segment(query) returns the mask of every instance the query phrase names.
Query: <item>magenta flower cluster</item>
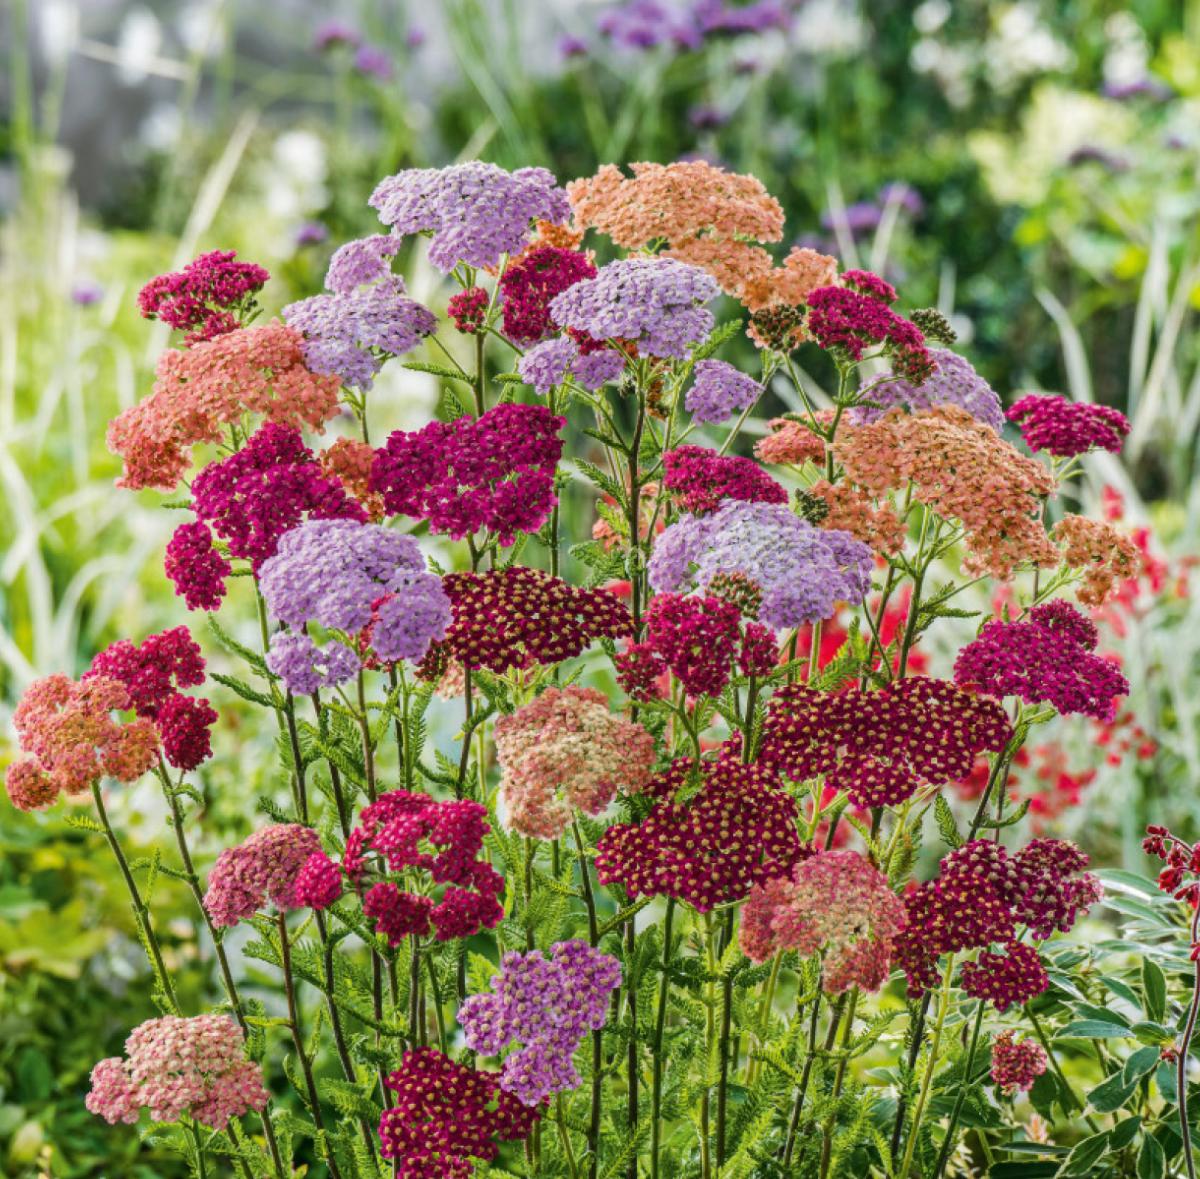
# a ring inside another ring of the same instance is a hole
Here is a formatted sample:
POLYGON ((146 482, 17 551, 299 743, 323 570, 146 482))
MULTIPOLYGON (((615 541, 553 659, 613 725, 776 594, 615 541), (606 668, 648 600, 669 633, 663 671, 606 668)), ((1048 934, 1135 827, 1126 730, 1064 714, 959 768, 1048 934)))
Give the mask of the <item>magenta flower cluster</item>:
POLYGON ((1007 412, 1008 419, 1018 424, 1023 438, 1031 450, 1045 452, 1059 458, 1073 457, 1094 449, 1100 449, 1116 454, 1121 450, 1124 438, 1130 430, 1130 422, 1120 411, 1107 406, 1071 401, 1061 395, 1027 394, 1016 401, 1007 412))
POLYGON ((211 251, 192 260, 181 271, 158 276, 140 290, 138 297, 139 308, 144 318, 160 320, 172 328, 187 333, 186 344, 206 341, 237 328, 242 319, 253 307, 255 295, 270 278, 268 271, 254 263, 236 262, 236 251, 211 251))
POLYGON ((501 1074, 500 1087, 528 1106, 537 1106, 555 1093, 576 1088, 581 1082, 573 1063, 573 1055, 588 1032, 600 1029, 607 1020, 609 995, 621 984, 622 973, 619 961, 578 939, 555 944, 548 959, 539 951, 505 953, 499 973, 492 979, 492 993, 472 995, 460 1007, 457 1017, 469 1048, 485 1056, 499 1056, 514 1040, 522 1046, 506 1055, 501 1074))
POLYGON ((787 504, 788 492, 753 460, 739 456, 724 455, 713 449, 694 445, 684 445, 668 452, 663 457, 663 485, 685 511, 697 514, 713 511, 729 500, 758 503, 787 504))

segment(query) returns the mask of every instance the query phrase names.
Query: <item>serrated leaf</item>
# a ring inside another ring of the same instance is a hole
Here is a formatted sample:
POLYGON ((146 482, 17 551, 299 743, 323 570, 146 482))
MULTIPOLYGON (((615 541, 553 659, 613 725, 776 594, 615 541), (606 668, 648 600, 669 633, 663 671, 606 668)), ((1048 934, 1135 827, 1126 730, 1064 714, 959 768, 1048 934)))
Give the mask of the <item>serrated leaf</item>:
POLYGON ((278 704, 265 694, 256 690, 237 678, 216 672, 209 672, 209 678, 228 688, 243 699, 261 706, 274 709, 278 704))
POLYGON ((461 382, 469 386, 472 382, 468 375, 444 365, 429 362, 415 361, 403 363, 402 367, 408 370, 438 376, 450 380, 461 382))

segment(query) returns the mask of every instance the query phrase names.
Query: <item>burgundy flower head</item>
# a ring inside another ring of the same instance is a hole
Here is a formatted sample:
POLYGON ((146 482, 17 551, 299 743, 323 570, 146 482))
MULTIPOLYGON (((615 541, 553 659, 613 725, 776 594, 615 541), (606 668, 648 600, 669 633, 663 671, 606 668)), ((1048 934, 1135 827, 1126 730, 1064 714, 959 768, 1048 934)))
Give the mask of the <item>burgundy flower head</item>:
POLYGON ((498 283, 503 300, 503 325, 505 334, 517 343, 526 344, 537 342, 557 327, 550 314, 550 303, 553 298, 577 282, 595 277, 598 271, 587 255, 575 250, 551 245, 535 246, 509 265, 498 283))
POLYGON ((684 510, 697 514, 716 510, 725 500, 774 503, 787 503, 787 491, 751 459, 738 456, 725 456, 708 447, 685 445, 668 452, 664 457, 664 484, 684 510))
POLYGON ((271 277, 264 268, 253 263, 237 262, 235 251, 212 251, 196 258, 180 271, 159 276, 144 286, 138 296, 139 309, 144 318, 161 320, 172 328, 187 332, 186 343, 191 344, 208 340, 237 328, 254 305, 254 296, 271 277))
POLYGON ((1124 437, 1129 433, 1130 423, 1124 414, 1112 407, 1073 401, 1061 396, 1037 394, 1027 394, 1016 401, 1007 411, 1006 418, 1018 424, 1023 438, 1031 450, 1040 450, 1061 458, 1072 457, 1094 449, 1101 449, 1115 454, 1120 452, 1124 437))

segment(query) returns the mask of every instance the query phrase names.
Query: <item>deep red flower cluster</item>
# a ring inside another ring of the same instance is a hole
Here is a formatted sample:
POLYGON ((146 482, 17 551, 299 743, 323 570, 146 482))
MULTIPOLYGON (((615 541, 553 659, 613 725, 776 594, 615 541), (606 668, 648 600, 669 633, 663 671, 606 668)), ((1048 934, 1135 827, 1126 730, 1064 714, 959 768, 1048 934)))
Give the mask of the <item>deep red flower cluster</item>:
POLYGON ((510 264, 498 282, 503 299, 503 329, 508 338, 522 344, 537 342, 557 327, 550 314, 549 304, 553 298, 574 284, 597 275, 596 267, 587 255, 577 250, 549 245, 540 245, 532 248, 510 264))
POLYGON ((664 455, 664 487, 671 492, 681 508, 694 514, 714 511, 726 500, 738 500, 750 502, 787 503, 787 490, 772 478, 754 461, 745 457, 723 455, 710 448, 685 444, 664 455))
POLYGON ((512 544, 518 532, 535 532, 546 520, 555 504, 554 473, 564 445, 558 434, 566 420, 543 407, 504 402, 476 419, 466 415, 450 423, 434 421, 415 432, 394 431, 377 452, 370 479, 370 491, 382 494, 387 512, 428 520, 432 530, 460 539, 485 527, 498 535, 501 544, 512 544))
POLYGON ((479 287, 471 287, 450 297, 447 304, 447 313, 459 332, 470 335, 479 333, 484 325, 489 299, 487 291, 479 287))
POLYGON ((271 277, 264 268, 255 264, 235 261, 236 251, 212 251, 196 258, 180 271, 156 277, 142 288, 138 296, 139 309, 144 318, 161 320, 172 328, 186 332, 186 344, 206 341, 239 327, 242 319, 253 306, 253 297, 271 277))
MULTIPOLYGON (((1200 872, 1200 843, 1192 847, 1160 825, 1149 825, 1142 846, 1144 852, 1165 862, 1165 866, 1158 876, 1157 884, 1161 891, 1172 893, 1178 900, 1185 901, 1195 907, 1200 906, 1200 885, 1195 879, 1190 883, 1184 884, 1188 876, 1196 877, 1200 872)), ((1197 949, 1193 946, 1194 955, 1197 949)))
POLYGON ((744 674, 767 675, 779 659, 773 632, 758 624, 748 624, 744 639, 741 632, 741 613, 736 605, 716 597, 664 593, 653 598, 645 615, 646 637, 614 657, 619 685, 632 699, 644 701, 658 696, 658 678, 668 671, 676 676, 689 696, 719 696, 729 680, 735 658, 744 674))
POLYGON ((1130 423, 1124 414, 1112 407, 1072 401, 1063 396, 1040 394, 1028 394, 1018 399, 1005 413, 1009 420, 1018 423, 1022 436, 1031 450, 1040 450, 1061 458, 1076 456, 1092 449, 1102 449, 1115 454, 1120 452, 1124 438, 1130 430, 1130 423))
POLYGON ((473 1159, 494 1160, 499 1152, 495 1139, 513 1141, 526 1138, 541 1115, 538 1108, 526 1106, 500 1087, 500 1074, 459 1064, 430 1047, 406 1050, 399 1069, 388 1075, 386 1085, 397 1095, 393 1105, 382 1113, 379 1129, 382 1157, 399 1161, 399 1174, 408 1179, 467 1179, 474 1171, 473 1159))
POLYGON ((841 276, 842 285, 823 286, 809 292, 806 297, 805 330, 821 348, 840 352, 856 362, 862 360, 869 346, 881 345, 884 356, 891 358, 893 371, 914 385, 920 385, 937 367, 927 347, 923 333, 917 326, 894 311, 890 305, 897 298, 894 288, 872 272, 851 270, 841 276))
POLYGON ((756 764, 745 765, 731 759, 691 764, 685 758, 651 781, 646 791, 661 799, 642 823, 611 825, 598 843, 595 862, 600 884, 620 884, 632 898, 642 894, 673 896, 704 913, 719 904, 742 900, 754 885, 786 875, 803 852, 796 823, 796 801, 773 785, 773 774, 756 764), (701 788, 685 801, 674 801, 672 796, 691 781, 696 774, 701 788))
POLYGON ((1079 713, 1107 722, 1115 716, 1117 699, 1129 692, 1129 683, 1114 662, 1093 653, 1099 638, 1094 624, 1065 600, 1055 599, 1033 608, 1026 619, 1018 622, 991 621, 984 626, 978 638, 960 650, 955 662, 954 681, 997 697, 1016 696, 1028 703, 1049 702, 1063 715, 1079 713))
POLYGON ((164 755, 173 767, 189 771, 194 770, 212 755, 210 729, 219 716, 208 700, 185 695, 178 689, 202 685, 205 677, 205 661, 186 627, 180 626, 149 637, 140 645, 121 639, 97 655, 82 680, 100 676, 120 681, 128 692, 131 706, 139 717, 153 720, 161 738, 164 755))
MULTIPOLYGON (((479 858, 488 831, 487 810, 481 804, 464 800, 439 802, 424 794, 399 790, 385 793, 361 811, 360 820, 347 839, 340 869, 356 888, 365 887, 372 875, 413 871, 427 872, 435 885, 447 885, 440 899, 405 891, 389 879, 378 880, 365 893, 362 910, 394 947, 408 935, 423 936, 433 930, 439 941, 472 936, 484 928, 494 928, 504 914, 499 898, 504 886, 503 879, 489 863, 479 858)), ((297 902, 323 909, 336 898, 327 866, 314 858, 307 863, 297 881, 297 902)))
POLYGON ((992 1001, 999 1011, 1014 1003, 1022 1003, 1045 990, 1049 983, 1035 948, 1017 941, 1018 926, 1024 926, 1034 939, 1043 940, 1056 931, 1065 932, 1103 894, 1098 879, 1084 871, 1088 857, 1067 841, 1036 839, 1011 857, 1003 845, 987 840, 973 840, 943 857, 939 878, 913 887, 906 895, 907 923, 897 943, 897 958, 907 974, 909 994, 915 996, 938 984, 940 955, 979 949, 986 951, 963 967, 963 987, 967 994, 992 1001), (993 943, 1003 944, 1004 956, 986 950, 993 943))
POLYGON ((578 655, 598 638, 619 639, 632 633, 632 618, 617 596, 606 590, 577 588, 543 571, 515 565, 505 569, 473 573, 452 573, 443 578, 443 587, 452 604, 453 620, 443 641, 434 644, 418 670, 423 679, 440 679, 449 658, 468 668, 484 668, 497 673, 535 663, 552 664, 578 655))
POLYGON ((979 753, 1001 751, 1013 734, 1002 706, 992 699, 971 694, 946 681, 922 677, 894 680, 878 692, 855 688, 837 693, 817 691, 801 684, 789 685, 775 693, 764 723, 759 757, 763 764, 799 782, 825 773, 827 786, 847 792, 852 803, 861 807, 895 805, 909 798, 923 785, 942 785, 969 777, 979 753))
POLYGON ((192 521, 177 527, 166 547, 164 569, 167 577, 174 584, 176 594, 183 597, 188 610, 218 611, 226 591, 226 579, 232 571, 232 564, 216 549, 211 529, 201 521, 192 521))

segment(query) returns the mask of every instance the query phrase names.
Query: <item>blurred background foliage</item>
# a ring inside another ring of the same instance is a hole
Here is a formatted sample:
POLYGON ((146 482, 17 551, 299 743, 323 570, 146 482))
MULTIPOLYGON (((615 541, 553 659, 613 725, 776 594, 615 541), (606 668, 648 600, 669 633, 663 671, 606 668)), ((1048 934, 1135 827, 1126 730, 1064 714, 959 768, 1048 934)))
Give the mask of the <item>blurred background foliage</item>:
MULTIPOLYGON (((456 0, 408 6, 401 0, 160 0, 3 0, 0 24, 0 282, 0 763, 12 706, 29 680, 55 670, 78 674, 97 650, 121 635, 137 639, 183 616, 161 574, 161 550, 174 521, 157 496, 113 492, 118 465, 103 444, 105 422, 148 391, 166 334, 138 318, 134 295, 143 281, 209 248, 232 248, 272 270, 267 311, 319 288, 330 249, 374 224, 365 199, 379 176, 478 156, 511 168, 542 163, 565 181, 607 163, 700 156, 759 176, 786 207, 791 239, 888 274, 909 307, 936 305, 952 317, 965 350, 1007 401, 1020 389, 1046 388, 1119 406, 1135 423, 1123 460, 1095 460, 1078 493, 1089 507, 1124 517, 1149 556, 1147 571, 1105 615, 1105 646, 1125 662, 1135 692, 1115 726, 1059 721, 1042 731, 1013 780, 1042 830, 1077 837, 1100 863, 1145 871, 1137 838, 1148 820, 1200 835, 1200 614, 1187 587, 1192 553, 1200 552, 1200 347, 1195 329, 1200 303, 1200 4, 1192 0, 1014 0, 871 0, 456 0)), ((61 814, 21 816, 0 802, 0 1173, 15 1176, 167 1176, 174 1164, 87 1115, 80 1102, 88 1070, 148 1014, 144 963, 106 855, 61 814)), ((248 730, 233 700, 214 694, 223 716, 217 756, 205 773, 207 857, 250 824, 256 793, 271 791, 269 736, 248 730)), ((175 882, 159 877, 154 902, 194 1006, 211 997, 210 960, 175 882)), ((386 369, 373 400, 376 432, 417 425, 438 406, 435 381, 386 369)), ((113 803, 139 854, 151 855, 164 828, 152 792, 132 790, 113 803)), ((416 256, 405 268, 415 298, 443 307, 437 276, 416 256)), ((568 535, 586 536, 594 515, 587 495, 571 495, 568 535)), ((948 651, 932 650, 930 668, 943 671, 948 651)), ((744 340, 726 351, 752 360, 744 340)))

